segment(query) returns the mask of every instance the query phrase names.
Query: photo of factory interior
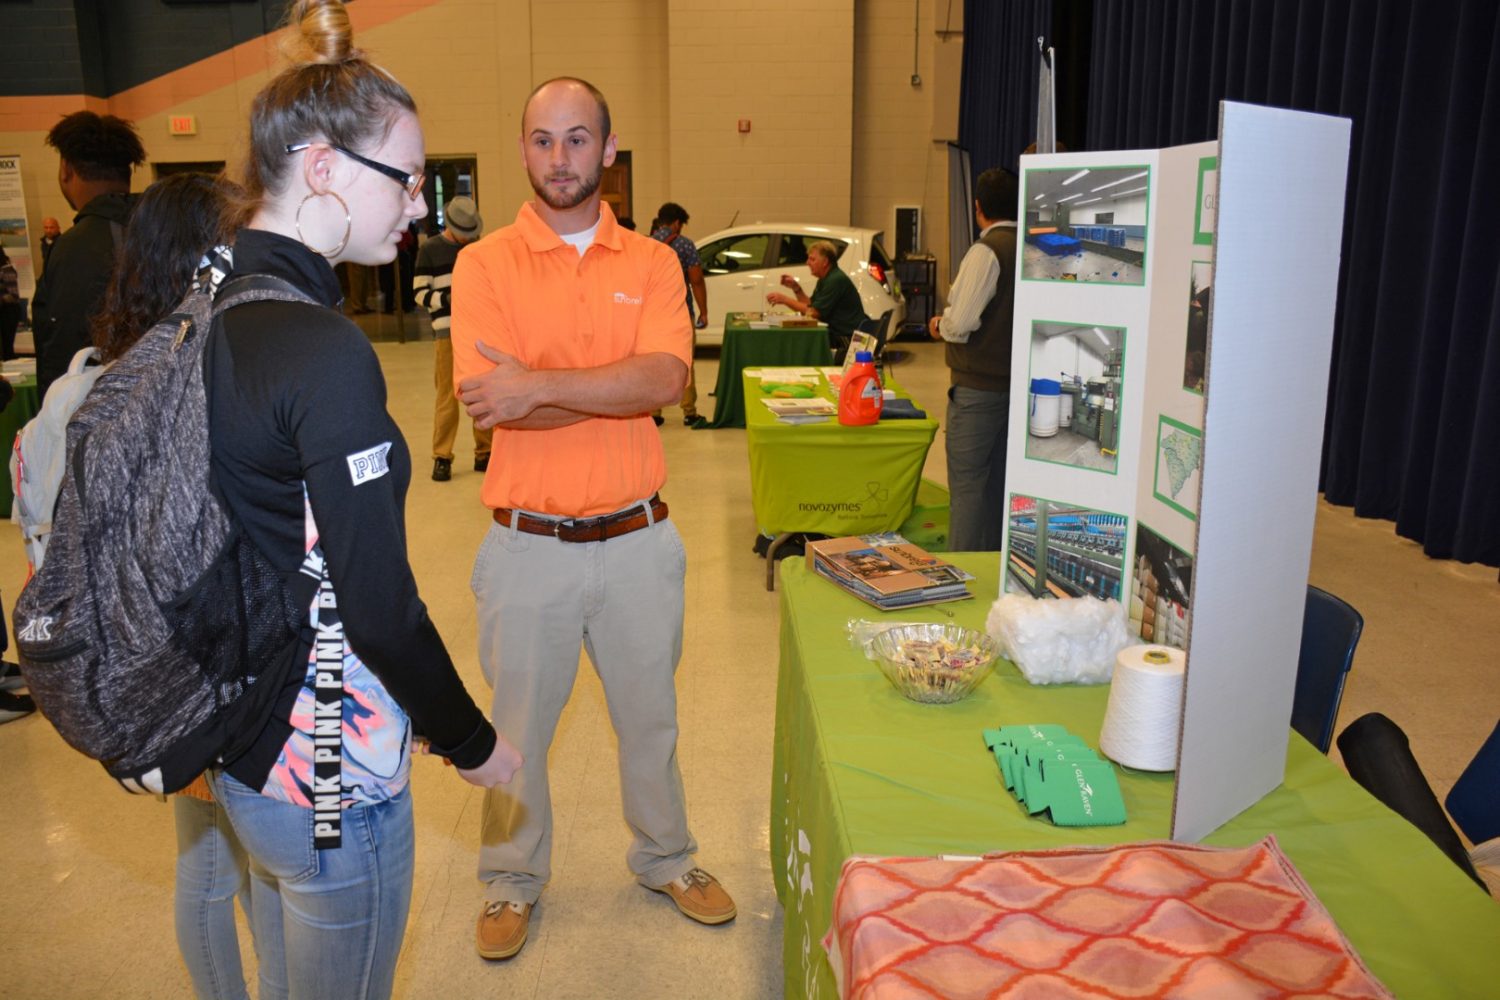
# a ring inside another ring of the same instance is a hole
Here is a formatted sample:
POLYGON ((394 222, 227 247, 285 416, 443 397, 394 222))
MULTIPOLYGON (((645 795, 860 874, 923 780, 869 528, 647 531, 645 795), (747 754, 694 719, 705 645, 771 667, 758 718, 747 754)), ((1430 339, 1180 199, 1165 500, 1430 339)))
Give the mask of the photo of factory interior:
POLYGON ((1116 473, 1125 333, 1122 327, 1100 326, 1038 321, 1032 324, 1026 458, 1112 473, 1116 473))
POLYGON ((1006 590, 1043 598, 1091 597, 1120 600, 1128 519, 1123 515, 1012 493, 1010 504, 1006 590))
POLYGON ((1175 546, 1146 526, 1138 522, 1132 591, 1129 603, 1129 626, 1131 633, 1145 641, 1186 649, 1193 564, 1193 557, 1175 546))
POLYGON ((1208 321, 1212 293, 1213 263, 1208 261, 1194 261, 1191 266, 1186 346, 1185 350, 1183 388, 1202 394, 1204 390, 1208 321))
POLYGON ((1147 234, 1149 169, 1138 166, 1102 168, 1034 169, 1026 171, 1026 201, 1022 273, 1024 279, 1141 285, 1144 281, 1143 264, 1147 234))

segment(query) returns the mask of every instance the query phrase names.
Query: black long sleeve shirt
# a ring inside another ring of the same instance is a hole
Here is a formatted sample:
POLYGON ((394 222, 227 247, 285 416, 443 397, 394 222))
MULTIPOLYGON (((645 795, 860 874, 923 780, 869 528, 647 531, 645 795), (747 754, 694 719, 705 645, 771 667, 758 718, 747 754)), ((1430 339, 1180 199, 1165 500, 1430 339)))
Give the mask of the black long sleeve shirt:
MULTIPOLYGON (((375 353, 363 332, 334 308, 342 297, 337 279, 327 262, 293 240, 261 230, 242 230, 234 248, 234 274, 271 274, 289 281, 325 306, 286 302, 255 302, 224 312, 221 339, 211 342, 207 365, 215 483, 260 550, 283 572, 295 573, 305 557, 304 483, 349 643, 439 752, 461 767, 472 768, 486 760, 496 744, 495 732, 465 689, 418 593, 407 556, 403 506, 410 478, 410 451, 386 407, 386 387, 375 353)), ((290 732, 288 715, 304 676, 295 669, 271 722, 251 750, 228 768, 238 779, 259 789, 290 732)), ((306 663, 307 647, 296 652, 306 663)))

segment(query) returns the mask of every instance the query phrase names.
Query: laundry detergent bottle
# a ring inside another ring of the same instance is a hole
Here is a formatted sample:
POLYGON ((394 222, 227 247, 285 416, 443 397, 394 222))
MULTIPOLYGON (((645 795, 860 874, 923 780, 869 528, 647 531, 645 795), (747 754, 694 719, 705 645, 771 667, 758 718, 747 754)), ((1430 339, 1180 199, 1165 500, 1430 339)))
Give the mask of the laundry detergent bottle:
POLYGON ((838 420, 841 425, 858 426, 874 424, 879 420, 883 404, 882 388, 875 370, 872 353, 868 351, 858 351, 855 360, 844 377, 839 394, 838 420))

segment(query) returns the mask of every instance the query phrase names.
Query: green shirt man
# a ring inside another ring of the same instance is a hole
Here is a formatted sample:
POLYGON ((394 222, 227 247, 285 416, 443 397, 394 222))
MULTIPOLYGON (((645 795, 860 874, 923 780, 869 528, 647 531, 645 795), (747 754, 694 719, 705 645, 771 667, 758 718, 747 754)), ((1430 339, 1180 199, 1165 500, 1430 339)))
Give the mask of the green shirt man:
POLYGON ((806 294, 796 279, 790 275, 782 275, 781 284, 793 291, 795 297, 781 292, 772 292, 767 295, 768 302, 785 306, 828 325, 831 345, 841 361, 852 335, 867 319, 861 299, 849 276, 837 266, 838 249, 832 242, 819 240, 808 246, 808 268, 818 280, 811 297, 806 294))

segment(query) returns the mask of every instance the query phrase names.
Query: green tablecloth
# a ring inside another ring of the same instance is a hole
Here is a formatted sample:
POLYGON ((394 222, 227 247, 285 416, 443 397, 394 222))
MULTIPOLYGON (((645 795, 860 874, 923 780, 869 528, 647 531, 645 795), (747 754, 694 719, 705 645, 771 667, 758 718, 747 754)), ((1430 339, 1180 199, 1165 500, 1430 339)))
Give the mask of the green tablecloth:
MULTIPOLYGON (((760 532, 769 535, 791 532, 813 532, 838 536, 896 530, 911 512, 926 456, 939 424, 933 419, 884 420, 869 426, 845 427, 832 418, 827 423, 794 425, 780 422, 760 401, 759 380, 746 374, 743 378, 753 506, 760 532)), ((825 379, 820 381, 823 396, 836 399, 825 379)), ((907 395, 894 384, 887 384, 901 396, 907 395)))
POLYGON ((0 441, 4 446, 4 457, 0 461, 5 473, 0 478, 0 519, 9 518, 13 500, 13 493, 9 470, 9 460, 17 433, 40 410, 36 376, 29 376, 14 384, 15 397, 0 415, 0 441))
MULTIPOLYGON (((777 890, 785 910, 783 953, 786 997, 835 997, 832 972, 819 943, 831 924, 832 897, 843 860, 852 854, 925 856, 1163 839, 1169 836, 1174 776, 1121 772, 1129 822, 1119 827, 1061 828, 1024 816, 999 781, 997 768, 980 741, 982 728, 1011 723, 1062 723, 1096 747, 1109 687, 1033 687, 1003 660, 971 698, 952 706, 927 706, 904 700, 845 638, 845 621, 881 615, 790 561, 783 568, 781 646, 771 803, 771 859, 777 890)), ((1374 974, 1400 998, 1494 997, 1500 985, 1500 906, 1477 888, 1421 833, 1381 805, 1300 737, 1291 735, 1285 783, 1204 840, 1209 845, 1244 846, 1272 833, 1374 974)), ((1000 579, 997 554, 948 556, 975 574, 973 601, 891 614, 891 619, 944 621, 949 613, 961 624, 981 628, 1000 579)))
POLYGON ((755 366, 786 367, 828 366, 832 359, 826 326, 758 329, 752 329, 734 312, 726 316, 715 395, 716 403, 711 428, 745 427, 746 409, 741 380, 742 369, 755 366))

